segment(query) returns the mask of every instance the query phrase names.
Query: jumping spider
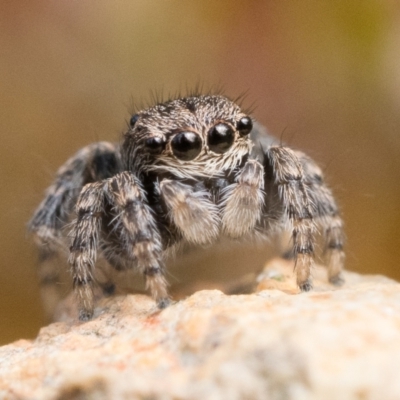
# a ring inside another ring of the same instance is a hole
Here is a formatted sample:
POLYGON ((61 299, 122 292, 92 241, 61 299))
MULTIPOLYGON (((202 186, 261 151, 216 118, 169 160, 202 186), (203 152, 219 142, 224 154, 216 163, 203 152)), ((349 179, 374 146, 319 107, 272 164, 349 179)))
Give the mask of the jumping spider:
POLYGON ((69 222, 73 226, 69 260, 72 269, 73 285, 79 305, 79 318, 86 321, 93 316, 94 300, 94 272, 97 254, 101 254, 111 266, 118 270, 137 269, 145 276, 147 286, 160 309, 169 304, 164 262, 166 251, 183 242, 200 245, 212 243, 222 236, 239 239, 256 234, 267 235, 283 227, 290 228, 292 237, 292 253, 296 263, 297 284, 303 292, 312 289, 310 274, 313 261, 317 229, 318 225, 325 240, 329 281, 337 284, 342 282, 341 274, 344 258, 342 221, 330 190, 325 186, 320 168, 306 154, 278 144, 235 103, 220 95, 197 95, 168 101, 140 111, 133 115, 121 145, 104 142, 92 144, 80 150, 59 169, 56 180, 47 190, 45 198, 36 211, 29 225, 40 245, 42 261, 58 251, 54 245, 61 236, 61 231, 69 222), (70 222, 75 208, 76 219, 70 222))

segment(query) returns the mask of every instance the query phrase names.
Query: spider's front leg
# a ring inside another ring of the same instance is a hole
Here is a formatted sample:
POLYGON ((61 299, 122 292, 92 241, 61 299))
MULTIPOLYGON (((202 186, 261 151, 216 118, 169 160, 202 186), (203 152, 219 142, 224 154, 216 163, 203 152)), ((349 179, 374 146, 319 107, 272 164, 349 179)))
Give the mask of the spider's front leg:
MULTIPOLYGON (((113 249, 103 249, 104 253, 107 258, 111 257, 110 261, 123 258, 125 265, 138 267, 145 276, 147 285, 156 301, 159 308, 165 308, 169 302, 166 281, 164 277, 164 267, 162 259, 162 246, 160 236, 152 212, 146 201, 146 196, 139 180, 128 172, 124 172, 104 181, 86 185, 82 191, 77 203, 76 209, 78 216, 73 231, 73 240, 69 261, 72 266, 74 288, 78 301, 80 320, 88 320, 93 316, 94 302, 93 286, 94 282, 94 269, 102 225, 106 236, 118 235, 118 257, 112 258, 113 249), (111 206, 115 214, 112 224, 102 224, 102 219, 105 215, 106 204, 111 206)), ((105 246, 110 244, 104 240, 105 246)), ((113 261, 113 266, 117 267, 113 261)))
POLYGON ((108 180, 106 191, 106 195, 116 214, 115 224, 109 225, 113 230, 115 226, 115 232, 119 237, 122 254, 130 264, 136 266, 145 277, 147 286, 160 309, 164 308, 169 305, 169 300, 167 288, 167 283, 164 276, 163 249, 160 234, 155 220, 152 211, 147 203, 146 195, 139 180, 129 172, 123 172, 108 180))
POLYGON ((315 226, 312 200, 306 186, 305 175, 300 161, 295 152, 287 147, 274 147, 268 148, 266 155, 268 165, 265 167, 270 170, 272 176, 273 184, 277 185, 279 198, 289 223, 292 231, 293 253, 295 261, 297 281, 299 288, 303 291, 308 291, 312 289, 311 274, 311 268, 313 264, 315 241, 315 226))

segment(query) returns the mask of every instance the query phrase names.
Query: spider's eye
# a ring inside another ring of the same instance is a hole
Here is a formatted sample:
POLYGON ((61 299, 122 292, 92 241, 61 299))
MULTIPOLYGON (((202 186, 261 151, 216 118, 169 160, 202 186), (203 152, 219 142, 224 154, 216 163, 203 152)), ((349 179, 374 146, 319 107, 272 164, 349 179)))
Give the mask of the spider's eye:
POLYGON ((240 119, 237 124, 237 128, 241 136, 245 136, 249 134, 251 131, 253 127, 253 125, 252 121, 250 117, 245 116, 240 119))
POLYGON ((159 137, 155 136, 157 137, 152 137, 145 140, 145 148, 147 152, 154 155, 159 154, 165 149, 166 144, 163 138, 159 137))
POLYGON ((186 131, 188 132, 181 132, 174 136, 171 142, 172 150, 174 155, 179 159, 187 161, 192 160, 197 157, 201 150, 202 145, 202 141, 199 135, 193 132, 186 131))
POLYGON ((224 153, 230 148, 234 141, 234 129, 227 124, 223 123, 218 123, 208 131, 208 145, 211 150, 216 153, 224 153))
POLYGON ((138 120, 139 119, 139 115, 136 114, 132 116, 129 123, 131 128, 133 128, 138 120))

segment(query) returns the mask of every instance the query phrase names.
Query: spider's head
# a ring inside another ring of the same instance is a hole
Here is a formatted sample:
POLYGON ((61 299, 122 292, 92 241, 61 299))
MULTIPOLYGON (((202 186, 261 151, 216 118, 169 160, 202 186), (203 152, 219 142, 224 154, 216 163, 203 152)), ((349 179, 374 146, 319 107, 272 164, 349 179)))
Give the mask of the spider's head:
POLYGON ((249 136, 253 124, 252 119, 241 111, 240 107, 223 96, 217 95, 202 95, 171 100, 141 111, 136 114, 131 118, 129 131, 125 135, 125 141, 123 147, 124 158, 129 169, 147 171, 164 171, 180 177, 211 176, 226 170, 233 169, 243 158, 249 154, 252 146, 249 136))

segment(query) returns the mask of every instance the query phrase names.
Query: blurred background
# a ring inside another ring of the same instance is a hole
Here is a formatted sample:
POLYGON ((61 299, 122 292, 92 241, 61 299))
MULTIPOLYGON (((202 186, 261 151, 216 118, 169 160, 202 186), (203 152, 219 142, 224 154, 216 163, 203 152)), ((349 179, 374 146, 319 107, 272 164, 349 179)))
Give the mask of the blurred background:
MULTIPOLYGON (((222 85, 226 94, 234 97, 247 90, 245 105, 255 104, 254 116, 274 134, 293 146, 304 150, 322 165, 343 212, 348 240, 347 249, 347 268, 359 272, 384 274, 399 280, 400 188, 400 4, 393 0, 286 1, 278 0, 197 1, 99 0, 95 1, 47 0, 25 1, 2 2, 0 17, 0 175, 1 189, 0 202, 1 256, 0 269, 0 343, 34 336, 44 322, 35 272, 35 249, 26 231, 26 224, 59 166, 80 147, 97 140, 118 140, 133 109, 132 103, 148 100, 152 91, 182 92, 200 82, 206 87, 222 85)), ((188 267, 188 275, 197 273, 188 267)))

